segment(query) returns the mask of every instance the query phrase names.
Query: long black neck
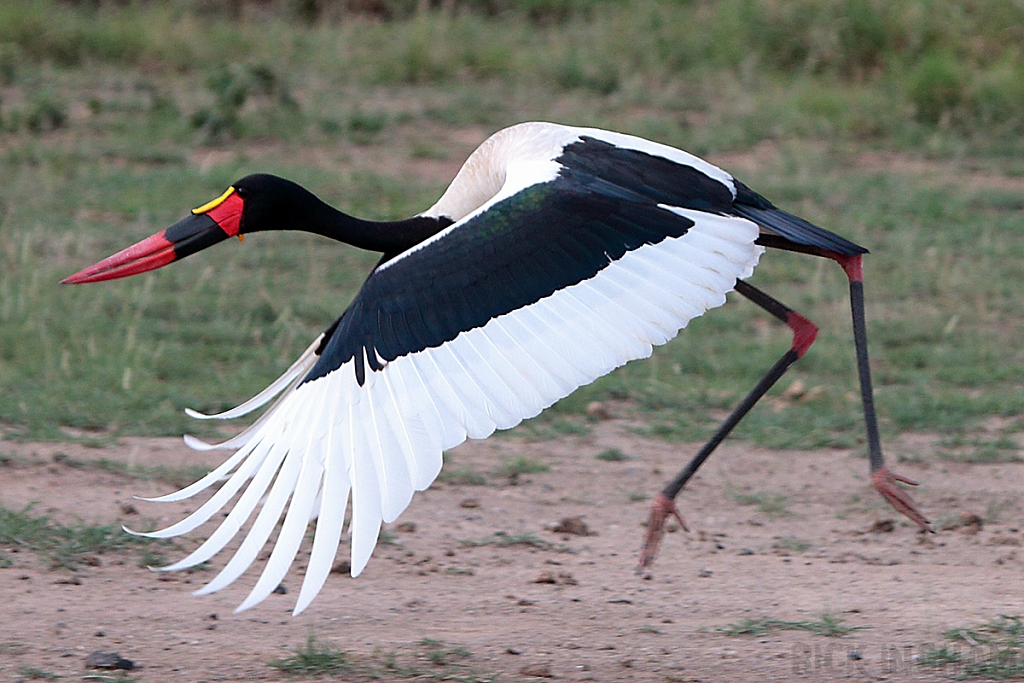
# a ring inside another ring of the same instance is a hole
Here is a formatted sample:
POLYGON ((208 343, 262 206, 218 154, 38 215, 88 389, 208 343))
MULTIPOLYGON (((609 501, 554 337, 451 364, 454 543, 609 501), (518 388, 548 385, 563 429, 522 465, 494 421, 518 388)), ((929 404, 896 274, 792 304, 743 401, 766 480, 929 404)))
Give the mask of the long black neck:
POLYGON ((395 255, 416 245, 432 236, 452 223, 451 219, 420 216, 396 221, 372 221, 356 218, 335 209, 317 199, 315 204, 307 209, 306 216, 310 221, 300 228, 359 248, 391 255, 395 255))
POLYGON ((360 248, 393 256, 420 243, 451 224, 451 219, 420 216, 398 221, 372 221, 356 218, 331 207, 312 193, 294 182, 263 174, 249 177, 239 182, 239 186, 263 187, 251 193, 252 202, 247 198, 242 231, 251 232, 266 230, 298 230, 321 235, 360 248))

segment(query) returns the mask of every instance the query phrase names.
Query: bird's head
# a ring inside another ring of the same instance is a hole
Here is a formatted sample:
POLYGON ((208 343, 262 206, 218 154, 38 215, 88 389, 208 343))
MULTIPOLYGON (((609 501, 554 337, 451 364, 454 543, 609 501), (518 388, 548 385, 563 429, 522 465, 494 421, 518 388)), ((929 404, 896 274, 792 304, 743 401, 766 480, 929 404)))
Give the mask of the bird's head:
POLYGON ((150 271, 181 259, 229 238, 268 229, 286 229, 295 221, 296 207, 307 205, 303 200, 311 194, 291 181, 267 174, 254 174, 242 178, 231 186, 219 197, 191 211, 190 215, 171 226, 63 280, 61 284, 81 284, 115 279, 150 271))

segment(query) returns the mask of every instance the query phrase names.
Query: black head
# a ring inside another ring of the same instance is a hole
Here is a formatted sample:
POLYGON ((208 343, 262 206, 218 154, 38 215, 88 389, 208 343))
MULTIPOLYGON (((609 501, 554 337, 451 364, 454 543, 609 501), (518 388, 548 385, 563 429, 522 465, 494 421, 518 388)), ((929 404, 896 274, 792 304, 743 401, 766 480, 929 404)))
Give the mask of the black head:
POLYGON ((304 225, 310 218, 310 214, 328 207, 313 194, 296 183, 274 175, 259 173, 245 176, 232 185, 235 195, 242 201, 242 207, 238 235, 269 230, 309 229, 304 225))
POLYGON ((115 279, 145 272, 167 265, 231 237, 264 230, 305 229, 311 215, 326 206, 313 195, 295 183, 269 174, 253 174, 240 179, 217 198, 193 210, 190 215, 166 229, 63 280, 64 284, 76 284, 115 279))

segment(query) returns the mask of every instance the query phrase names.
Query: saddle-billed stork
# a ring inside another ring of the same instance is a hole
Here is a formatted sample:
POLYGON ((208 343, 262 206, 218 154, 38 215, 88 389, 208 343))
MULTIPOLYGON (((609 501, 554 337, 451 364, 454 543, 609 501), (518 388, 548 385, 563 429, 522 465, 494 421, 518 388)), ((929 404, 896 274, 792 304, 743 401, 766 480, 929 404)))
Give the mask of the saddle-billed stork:
POLYGON ((215 416, 189 412, 196 419, 236 419, 278 398, 259 419, 238 435, 214 446, 186 436, 190 447, 234 449, 235 453, 198 482, 155 501, 180 501, 224 481, 208 500, 184 520, 147 536, 162 538, 184 534, 211 519, 242 491, 217 529, 189 556, 163 569, 177 570, 205 562, 227 545, 258 507, 256 518, 231 560, 198 594, 210 593, 229 585, 252 564, 286 509, 283 525, 262 575, 238 610, 256 605, 277 587, 295 558, 308 522, 317 519, 310 557, 294 613, 304 610, 320 590, 332 566, 351 495, 351 575, 359 575, 373 551, 382 521, 391 523, 440 472, 443 450, 518 424, 584 385, 673 338, 691 319, 722 303, 733 289, 790 326, 793 344, 680 474, 654 500, 640 562, 652 562, 668 515, 681 519, 673 501, 686 482, 749 409, 811 345, 818 330, 810 321, 746 282, 766 246, 837 260, 848 276, 873 486, 899 511, 927 530, 930 525, 898 482, 914 484, 885 467, 879 441, 867 356, 861 261, 866 249, 778 208, 721 169, 678 149, 624 134, 545 123, 523 123, 495 133, 473 152, 437 204, 411 219, 388 222, 364 221, 339 212, 293 182, 265 174, 248 175, 176 224, 62 281, 73 284, 110 280, 159 268, 236 235, 272 230, 303 230, 383 254, 347 309, 278 380, 244 404, 215 416))

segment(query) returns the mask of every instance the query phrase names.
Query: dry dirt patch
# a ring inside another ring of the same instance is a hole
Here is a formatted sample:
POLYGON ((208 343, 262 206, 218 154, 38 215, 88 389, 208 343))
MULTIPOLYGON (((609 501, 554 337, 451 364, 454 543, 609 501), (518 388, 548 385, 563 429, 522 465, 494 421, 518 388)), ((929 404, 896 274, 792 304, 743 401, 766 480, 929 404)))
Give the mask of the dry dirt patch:
MULTIPOLYGON (((301 577, 294 569, 284 584, 288 591, 241 615, 231 614, 255 579, 248 575, 229 589, 204 599, 189 595, 227 560, 218 556, 210 570, 168 575, 146 571, 132 552, 113 553, 74 573, 50 570, 37 556, 0 547, 15 563, 0 574, 0 680, 16 680, 32 669, 77 678, 85 674, 86 656, 95 649, 118 653, 142 667, 128 675, 140 681, 282 680, 289 678, 266 662, 287 656, 313 635, 391 681, 442 671, 426 660, 417 672, 381 669, 388 656, 416 656, 427 638, 470 653, 463 664, 473 676, 515 680, 538 676, 584 681, 713 681, 857 679, 948 680, 952 672, 915 666, 913 657, 939 643, 944 630, 1023 612, 1022 586, 1024 464, 952 465, 928 458, 894 468, 923 482, 915 496, 944 531, 922 537, 867 488, 866 460, 848 451, 770 451, 731 441, 721 448, 684 494, 680 507, 693 531, 669 533, 651 574, 638 577, 634 569, 650 497, 696 448, 640 438, 623 421, 597 423, 589 435, 540 442, 508 434, 455 449, 445 470, 457 474, 417 496, 398 524, 388 530, 366 572, 356 580, 334 573, 312 608, 296 619, 289 615, 301 577), (832 638, 801 629, 732 635, 726 629, 765 620, 820 623, 823 614, 856 631, 832 638), (549 469, 509 478, 508 465, 521 458, 549 469), (561 521, 577 517, 593 535, 566 533, 561 521), (615 448, 629 459, 603 461, 594 456, 615 448)), ((196 505, 159 506, 130 498, 164 493, 169 484, 78 464, 103 458, 142 467, 214 464, 222 456, 190 452, 175 439, 126 439, 116 446, 94 449, 72 444, 0 444, 0 453, 14 456, 0 469, 0 504, 11 510, 27 505, 64 523, 168 524, 196 505)), ((172 558, 194 546, 191 540, 163 552, 172 558)))

